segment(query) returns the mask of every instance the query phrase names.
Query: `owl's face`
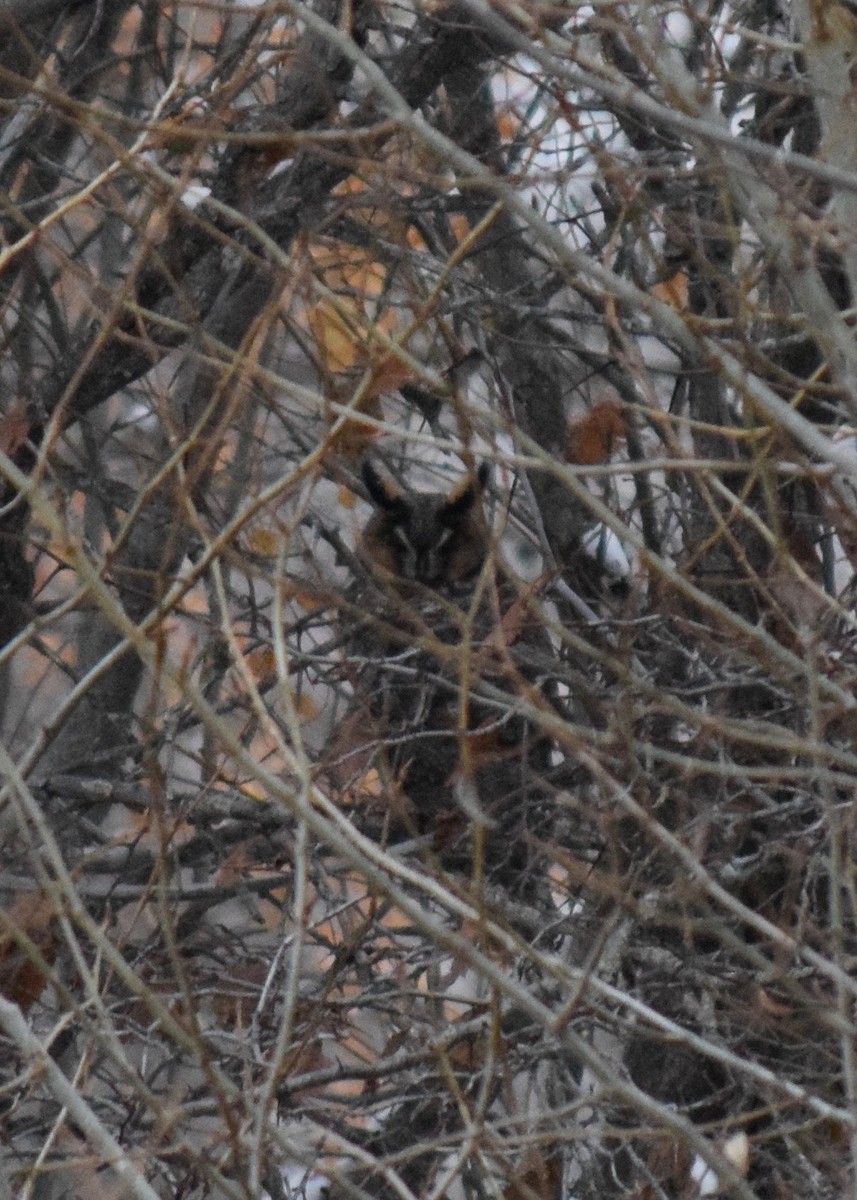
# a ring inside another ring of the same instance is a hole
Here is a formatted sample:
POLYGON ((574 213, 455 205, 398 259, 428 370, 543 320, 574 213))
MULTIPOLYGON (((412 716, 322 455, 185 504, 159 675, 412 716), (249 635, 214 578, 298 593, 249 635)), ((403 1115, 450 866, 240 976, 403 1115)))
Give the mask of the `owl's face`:
POLYGON ((361 546, 363 556, 376 573, 434 588, 460 584, 479 572, 487 551, 487 539, 480 499, 488 478, 488 463, 481 464, 474 478, 466 477, 449 493, 417 493, 404 490, 389 479, 381 476, 372 463, 367 460, 363 468, 364 481, 377 510, 364 529, 361 546))

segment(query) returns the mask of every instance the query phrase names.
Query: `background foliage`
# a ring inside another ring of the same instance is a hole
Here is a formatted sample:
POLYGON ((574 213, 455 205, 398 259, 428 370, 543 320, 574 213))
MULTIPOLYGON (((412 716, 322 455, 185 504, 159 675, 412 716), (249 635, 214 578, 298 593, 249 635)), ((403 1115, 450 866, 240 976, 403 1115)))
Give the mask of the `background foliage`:
POLYGON ((857 12, 851 3, 767 0, 206 2, 8 0, 0 6, 0 326, 2 373, 0 556, 0 1034, 0 1197, 380 1196, 519 1200, 857 1195, 854 812, 857 358, 852 309, 857 281, 857 12), (359 470, 368 455, 411 489, 442 492, 489 461, 482 599, 445 609, 465 631, 442 630, 372 584, 358 538, 370 512, 359 470), (450 761, 431 756, 445 687, 462 714, 450 761), (486 628, 495 571, 513 597, 486 628))

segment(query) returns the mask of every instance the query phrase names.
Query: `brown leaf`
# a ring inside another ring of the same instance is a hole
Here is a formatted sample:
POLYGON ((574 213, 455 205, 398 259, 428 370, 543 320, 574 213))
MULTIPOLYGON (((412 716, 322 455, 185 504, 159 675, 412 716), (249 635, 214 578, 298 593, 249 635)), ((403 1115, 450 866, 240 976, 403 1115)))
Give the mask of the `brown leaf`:
POLYGON ((356 494, 350 489, 344 486, 339 488, 337 495, 337 501, 340 506, 350 511, 356 509, 357 499, 356 494))
POLYGON ((246 662, 255 680, 264 680, 274 677, 276 673, 276 659, 273 649, 265 647, 252 652, 246 656, 246 662))
POLYGON ((487 1045, 485 1038, 471 1035, 456 1043, 444 1051, 445 1058, 455 1070, 470 1074, 482 1069, 486 1059, 487 1045))
POLYGON ((280 537, 275 530, 267 529, 257 529, 252 532, 248 539, 248 544, 253 553, 266 557, 275 557, 278 552, 280 544, 280 537))
POLYGON ((365 778, 371 769, 376 755, 381 730, 367 713, 358 710, 345 716, 334 729, 326 746, 326 772, 337 787, 343 789, 353 789, 355 780, 365 778))
POLYGON ((29 424, 25 405, 20 399, 12 402, 7 412, 0 417, 0 450, 10 458, 19 448, 25 442, 29 432, 29 424))
POLYGON ((689 291, 689 280, 687 274, 680 270, 670 278, 655 285, 651 290, 652 296, 679 310, 684 310, 688 307, 689 291))
MULTIPOLYGON (((25 1014, 39 997, 48 981, 46 975, 38 963, 33 961, 11 932, 0 934, 0 993, 20 1007, 25 1014)), ((56 950, 55 928, 56 916, 52 903, 43 892, 18 893, 11 906, 5 912, 5 921, 31 941, 44 960, 49 964, 54 961, 56 950)))
POLYGON ((403 385, 413 380, 414 374, 411 368, 398 356, 391 353, 386 353, 371 365, 371 377, 365 387, 365 395, 369 398, 376 398, 385 393, 391 393, 396 391, 403 385))
POLYGON ((767 989, 760 986, 756 992, 756 1001, 761 1012, 770 1017, 782 1019, 794 1017, 795 1012, 794 1008, 781 1002, 767 989))
POLYGON ((626 436, 627 428, 620 406, 614 401, 602 401, 594 406, 588 413, 571 421, 568 425, 565 454, 566 461, 579 465, 595 465, 608 462, 615 451, 618 442, 626 436))
POLYGON ((660 1184, 669 1184, 669 1194, 679 1193, 686 1185, 689 1179, 693 1155, 683 1142, 670 1137, 665 1137, 656 1140, 649 1153, 646 1165, 650 1173, 660 1184))
POLYGON ((405 764, 396 778, 382 777, 376 765, 379 744, 383 737, 383 725, 361 708, 345 717, 334 730, 327 747, 327 775, 339 792, 339 801, 346 806, 357 805, 363 812, 388 817, 394 821, 411 825, 415 817, 414 808, 402 785, 410 764, 405 764))
POLYGON ((558 1154, 548 1159, 540 1149, 533 1149, 528 1153, 519 1167, 514 1177, 503 1192, 504 1200, 532 1200, 536 1197, 540 1200, 558 1200, 562 1193, 562 1159, 558 1154))
POLYGON ((440 853, 451 848, 466 831, 468 823, 461 809, 443 808, 438 810, 434 817, 432 835, 432 848, 435 853, 440 853))

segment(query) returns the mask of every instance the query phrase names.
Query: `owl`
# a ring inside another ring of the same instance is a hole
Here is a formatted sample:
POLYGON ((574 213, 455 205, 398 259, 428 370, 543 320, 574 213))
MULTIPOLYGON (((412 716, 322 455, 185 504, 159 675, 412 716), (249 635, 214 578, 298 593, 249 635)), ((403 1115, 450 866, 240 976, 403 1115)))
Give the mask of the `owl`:
POLYGON ((446 492, 420 493, 399 485, 368 461, 363 468, 364 483, 375 510, 363 530, 358 555, 368 574, 352 605, 359 618, 350 649, 356 673, 355 708, 364 732, 372 725, 376 749, 375 770, 408 805, 411 834, 431 834, 435 853, 443 868, 469 871, 473 865, 473 824, 490 831, 481 857, 491 877, 524 880, 530 866, 522 832, 541 807, 550 746, 521 713, 518 697, 532 688, 537 672, 526 667, 531 652, 544 658, 544 629, 528 626, 519 586, 494 556, 482 502, 490 471, 485 463, 446 492))
POLYGON ((473 578, 481 568, 486 557, 487 539, 481 499, 489 477, 489 463, 483 462, 473 477, 465 476, 449 493, 414 493, 399 487, 390 479, 381 475, 369 459, 363 465, 363 479, 376 510, 364 529, 360 545, 363 560, 378 577, 404 585, 410 582, 436 589, 455 590, 473 578))

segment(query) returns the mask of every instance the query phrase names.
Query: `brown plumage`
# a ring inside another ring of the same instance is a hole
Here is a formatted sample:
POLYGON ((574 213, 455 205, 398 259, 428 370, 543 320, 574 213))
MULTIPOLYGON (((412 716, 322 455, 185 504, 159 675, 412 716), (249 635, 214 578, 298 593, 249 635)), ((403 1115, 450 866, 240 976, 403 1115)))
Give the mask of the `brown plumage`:
POLYGON ((532 621, 525 588, 491 557, 492 544, 481 501, 488 478, 487 463, 445 492, 420 493, 399 485, 369 461, 362 474, 375 510, 364 528, 358 551, 368 577, 354 586, 353 604, 362 614, 350 642, 356 705, 363 737, 377 740, 372 760, 390 798, 390 812, 410 811, 405 823, 409 833, 431 833, 434 854, 445 869, 472 871, 474 827, 485 824, 484 864, 489 876, 518 893, 542 884, 533 868, 523 830, 545 833, 548 824, 543 777, 549 768, 550 746, 521 713, 516 698, 536 687, 550 667, 551 645, 539 622, 532 621))

